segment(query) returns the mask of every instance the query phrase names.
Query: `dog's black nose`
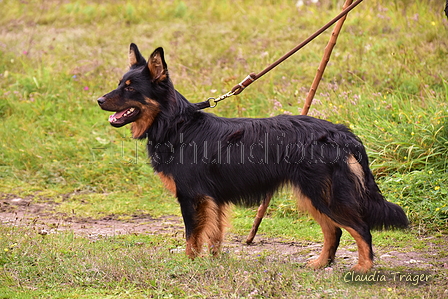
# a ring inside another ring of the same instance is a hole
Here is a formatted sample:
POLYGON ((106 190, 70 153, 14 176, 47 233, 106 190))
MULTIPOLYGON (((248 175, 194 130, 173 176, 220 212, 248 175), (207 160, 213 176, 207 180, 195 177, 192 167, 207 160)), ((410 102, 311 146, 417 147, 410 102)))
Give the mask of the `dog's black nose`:
POLYGON ((101 97, 97 99, 98 104, 101 106, 106 100, 104 97, 101 97))

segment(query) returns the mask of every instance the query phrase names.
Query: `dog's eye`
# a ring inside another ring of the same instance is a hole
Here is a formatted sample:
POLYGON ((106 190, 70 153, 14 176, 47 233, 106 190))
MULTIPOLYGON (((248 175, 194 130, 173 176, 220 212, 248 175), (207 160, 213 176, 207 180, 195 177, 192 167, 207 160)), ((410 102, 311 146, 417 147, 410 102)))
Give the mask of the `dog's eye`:
POLYGON ((130 92, 134 92, 136 90, 134 88, 127 86, 129 87, 125 87, 125 90, 130 92))

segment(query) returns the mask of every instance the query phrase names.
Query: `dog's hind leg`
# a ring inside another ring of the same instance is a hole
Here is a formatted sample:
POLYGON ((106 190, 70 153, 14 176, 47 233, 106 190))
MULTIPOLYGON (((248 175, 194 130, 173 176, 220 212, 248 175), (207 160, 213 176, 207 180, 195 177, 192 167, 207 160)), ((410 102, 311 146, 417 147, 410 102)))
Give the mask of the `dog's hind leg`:
POLYGON ((373 264, 373 256, 372 241, 372 237, 369 229, 366 224, 366 227, 360 228, 355 229, 351 227, 341 226, 348 231, 355 240, 357 244, 358 250, 358 263, 351 269, 358 273, 366 273, 372 268, 373 264))
POLYGON ((362 221, 352 225, 351 226, 339 224, 334 221, 327 216, 316 209, 309 198, 301 194, 299 190, 295 190, 299 198, 298 204, 300 208, 310 213, 315 220, 320 224, 324 237, 324 242, 321 254, 318 258, 309 262, 307 265, 315 269, 324 267, 334 260, 336 251, 337 250, 342 233, 341 228, 347 230, 356 241, 358 249, 358 264, 353 267, 352 270, 359 273, 366 273, 373 267, 373 262, 372 237, 368 225, 362 221))
POLYGON ((300 204, 301 208, 305 210, 318 222, 321 227, 322 232, 324 237, 324 242, 321 253, 317 259, 312 260, 308 262, 308 266, 314 269, 322 268, 328 265, 334 261, 336 252, 339 245, 340 239, 342 234, 342 230, 327 216, 316 209, 308 198, 302 196, 300 204))
POLYGON ((342 231, 339 227, 335 226, 329 218, 323 215, 320 217, 314 219, 320 224, 324 237, 324 242, 321 253, 317 259, 312 260, 308 262, 308 266, 314 269, 322 268, 330 264, 334 261, 336 251, 339 245, 341 234, 342 236, 342 231))

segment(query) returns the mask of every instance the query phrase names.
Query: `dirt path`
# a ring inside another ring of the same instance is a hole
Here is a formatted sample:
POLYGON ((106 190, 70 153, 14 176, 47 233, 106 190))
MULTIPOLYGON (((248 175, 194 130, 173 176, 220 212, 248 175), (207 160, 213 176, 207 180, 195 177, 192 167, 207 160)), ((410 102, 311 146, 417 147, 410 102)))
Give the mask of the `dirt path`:
MULTIPOLYGON (((112 216, 101 219, 80 218, 54 212, 55 204, 50 202, 46 203, 34 203, 32 198, 22 198, 9 194, 1 194, 0 199, 0 224, 31 227, 41 234, 50 234, 65 231, 72 231, 78 235, 94 239, 127 234, 166 234, 171 236, 183 233, 183 224, 181 218, 176 216, 169 216, 158 218, 153 218, 147 215, 135 216, 128 220, 118 220, 112 216)), ((428 237, 423 238, 426 246, 419 251, 410 248, 400 248, 398 252, 395 248, 381 247, 375 247, 376 259, 375 258, 376 267, 401 267, 423 270, 437 270, 448 271, 448 236, 438 237, 428 237)), ((271 258, 278 258, 286 256, 300 263, 304 263, 319 254, 322 244, 305 241, 292 242, 276 238, 269 238, 262 235, 257 235, 254 244, 249 246, 242 243, 246 237, 232 234, 227 234, 223 249, 224 252, 231 252, 242 257, 258 255, 265 255, 269 256, 269 252, 276 252, 271 258)), ((337 253, 337 262, 341 265, 352 265, 356 263, 357 257, 356 244, 341 246, 337 253)), ((183 247, 175 250, 183 251, 183 247)))

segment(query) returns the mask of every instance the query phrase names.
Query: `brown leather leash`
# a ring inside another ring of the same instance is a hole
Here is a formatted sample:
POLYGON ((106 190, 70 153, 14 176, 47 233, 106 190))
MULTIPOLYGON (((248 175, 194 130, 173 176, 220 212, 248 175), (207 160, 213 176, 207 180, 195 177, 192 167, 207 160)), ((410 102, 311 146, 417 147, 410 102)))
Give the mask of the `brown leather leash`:
POLYGON ((321 34, 336 22, 340 19, 346 15, 354 8, 364 0, 357 0, 346 8, 338 15, 321 28, 314 33, 301 43, 260 72, 258 74, 254 73, 249 74, 245 79, 238 84, 233 87, 229 92, 217 98, 211 97, 205 101, 194 104, 198 110, 207 108, 211 108, 216 107, 217 103, 231 96, 240 94, 242 91, 255 81, 287 59, 314 39, 321 34))

